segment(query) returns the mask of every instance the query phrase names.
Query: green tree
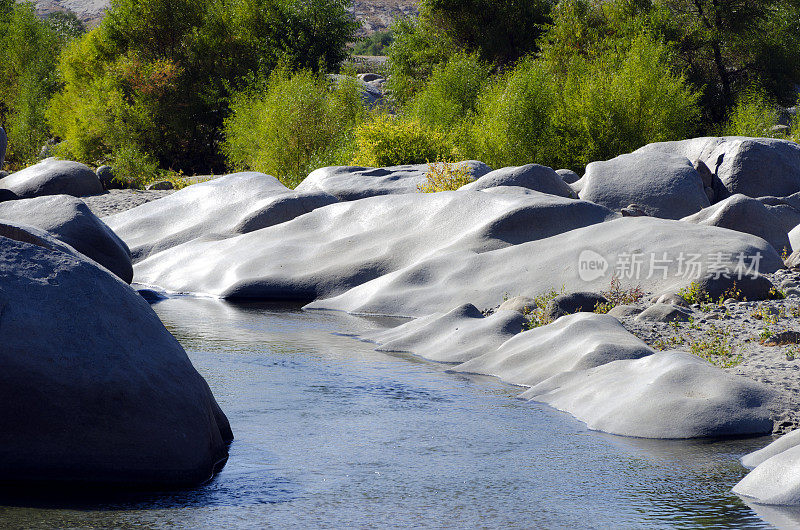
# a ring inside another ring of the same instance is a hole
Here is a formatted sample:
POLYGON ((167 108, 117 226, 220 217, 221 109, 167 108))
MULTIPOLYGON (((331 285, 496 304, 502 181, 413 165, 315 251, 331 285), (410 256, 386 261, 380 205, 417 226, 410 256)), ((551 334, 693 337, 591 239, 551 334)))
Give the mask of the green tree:
POLYGON ((333 68, 348 54, 345 47, 356 27, 342 0, 115 0, 101 25, 74 44, 61 56, 59 70, 64 80, 64 89, 54 97, 48 112, 54 131, 65 140, 66 154, 89 163, 115 157, 115 152, 138 153, 154 158, 162 168, 172 168, 191 173, 224 170, 224 159, 220 150, 224 122, 229 113, 229 100, 237 91, 266 78, 279 63, 314 70, 333 68))

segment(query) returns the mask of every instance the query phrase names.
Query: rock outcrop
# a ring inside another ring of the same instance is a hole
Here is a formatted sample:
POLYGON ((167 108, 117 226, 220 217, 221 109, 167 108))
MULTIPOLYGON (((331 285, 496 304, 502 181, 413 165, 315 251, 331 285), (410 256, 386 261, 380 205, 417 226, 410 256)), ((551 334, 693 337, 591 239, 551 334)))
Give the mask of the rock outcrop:
POLYGON ((0 398, 4 404, 4 422, 0 434, 0 482, 5 484, 50 485, 102 484, 123 487, 169 488, 196 485, 210 478, 227 458, 227 442, 233 439, 228 422, 205 382, 192 365, 182 347, 166 329, 144 299, 118 278, 45 232, 25 227, 0 223, 0 319, 0 334, 4 338, 0 354, 0 398))
POLYGON ((89 167, 77 162, 49 158, 39 163, 17 172, 11 174, 0 181, 0 189, 5 189, 10 191, 20 198, 30 198, 48 195, 58 195, 63 194, 78 197, 99 194, 103 192, 103 188, 97 175, 89 167))

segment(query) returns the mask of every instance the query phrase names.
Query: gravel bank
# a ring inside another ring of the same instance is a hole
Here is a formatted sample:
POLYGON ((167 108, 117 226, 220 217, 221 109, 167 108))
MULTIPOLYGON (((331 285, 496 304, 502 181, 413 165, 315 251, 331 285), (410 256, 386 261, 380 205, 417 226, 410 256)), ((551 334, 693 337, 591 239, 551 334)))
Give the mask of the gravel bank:
POLYGON ((82 199, 95 215, 102 217, 128 210, 145 203, 162 198, 171 194, 175 190, 133 190, 125 189, 123 190, 111 190, 101 195, 82 197, 82 199))

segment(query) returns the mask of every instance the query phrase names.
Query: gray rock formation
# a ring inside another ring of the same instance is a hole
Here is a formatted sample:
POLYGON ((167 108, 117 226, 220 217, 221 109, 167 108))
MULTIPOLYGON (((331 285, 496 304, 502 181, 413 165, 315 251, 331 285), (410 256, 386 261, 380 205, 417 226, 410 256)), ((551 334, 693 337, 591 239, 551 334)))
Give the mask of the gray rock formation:
POLYGON ((666 351, 631 360, 618 360, 583 371, 564 372, 527 390, 523 397, 548 404, 573 415, 592 429, 620 435, 647 438, 689 438, 765 434, 772 431, 772 421, 766 406, 775 396, 768 387, 750 380, 729 374, 699 358, 684 352, 666 351))
POLYGON ((618 274, 624 285, 639 285, 651 292, 674 292, 686 286, 697 275, 701 278, 708 259, 720 254, 721 259, 714 264, 734 270, 737 265, 736 255, 754 256, 762 254, 757 268, 760 273, 773 272, 784 266, 780 256, 766 241, 751 235, 719 228, 645 217, 617 219, 568 231, 555 236, 483 253, 466 251, 432 255, 391 273, 354 288, 342 295, 308 304, 309 309, 334 309, 357 313, 409 316, 423 316, 469 302, 481 309, 496 307, 502 295, 536 297, 562 285, 576 290, 600 292, 608 288, 612 275, 618 274), (686 257, 695 254, 701 257, 697 272, 687 265, 686 257))
POLYGON ((667 322, 688 322, 691 316, 691 313, 681 308, 674 305, 663 303, 658 303, 647 308, 636 316, 636 321, 667 322))
POLYGON ((518 311, 498 311, 487 317, 470 304, 465 304, 446 313, 440 313, 417 319, 392 329, 364 338, 378 344, 377 351, 413 353, 427 359, 439 362, 460 363, 472 359, 496 348, 508 339, 521 332, 527 320, 518 311))
POLYGON ((646 153, 637 152, 619 156, 606 162, 592 162, 587 166, 585 176, 574 185, 580 188, 579 197, 617 211, 633 203, 637 204, 650 216, 672 219, 679 219, 695 213, 711 205, 704 190, 702 179, 689 160, 683 156, 654 151, 646 153))
POLYGON ((137 487, 169 488, 196 485, 208 479, 227 458, 226 442, 233 438, 227 421, 202 377, 195 370, 181 346, 166 329, 144 299, 123 282, 57 239, 33 228, 0 224, 0 300, 2 347, 0 351, 0 399, 4 404, 4 425, 0 432, 0 482, 36 485, 55 483, 70 487, 84 483, 137 487))
POLYGON ((580 175, 571 170, 567 169, 559 169, 555 171, 562 179, 565 183, 569 184, 573 184, 581 179, 580 175))
MULTIPOLYGON (((323 191, 332 195, 343 201, 351 201, 381 195, 418 193, 418 186, 426 184, 427 164, 405 165, 381 168, 369 168, 357 166, 337 166, 321 168, 314 171, 294 189, 299 192, 323 191)), ((491 168, 478 161, 466 161, 462 163, 469 167, 474 178, 479 178, 490 172, 491 168)))
MULTIPOLYGON (((436 255, 445 255, 460 251, 481 253, 559 234, 565 231, 604 221, 615 216, 609 210, 593 204, 545 194, 525 195, 500 195, 481 192, 453 191, 429 194, 418 193, 376 197, 326 206, 279 225, 224 239, 211 236, 195 240, 148 257, 135 265, 137 281, 171 291, 213 294, 228 298, 310 301, 323 296, 333 296, 366 282, 436 255)), ((118 216, 107 221, 134 249, 138 244, 119 227, 118 216)), ((417 282, 437 281, 436 277, 422 271, 417 282)), ((498 274, 516 275, 520 269, 505 267, 498 274)), ((144 227, 140 232, 148 237, 160 231, 144 227)), ((141 222, 137 213, 132 209, 129 219, 131 223, 141 222)), ((452 304, 423 314, 430 314, 461 304, 452 304)))
POLYGON ((555 171, 548 167, 537 164, 529 164, 521 167, 508 167, 492 171, 472 182, 461 187, 460 190, 480 190, 500 186, 516 186, 554 195, 571 198, 577 198, 577 194, 572 189, 555 171))
POLYGON ((787 450, 800 445, 800 430, 796 430, 782 436, 765 447, 759 450, 743 456, 740 460, 743 466, 749 469, 753 469, 772 457, 787 450))
POLYGON ((203 236, 213 235, 217 237, 230 236, 246 233, 285 222, 320 207, 338 202, 335 198, 323 192, 301 193, 291 191, 273 177, 260 173, 237 173, 187 187, 161 199, 147 203, 127 211, 103 218, 105 222, 129 245, 134 261, 139 261, 151 255, 203 236))
POLYGON ((76 162, 48 158, 34 165, 20 171, 11 174, 0 181, 0 189, 7 189, 14 193, 20 198, 30 198, 48 195, 55 195, 64 194, 78 197, 98 194, 103 192, 103 188, 95 172, 83 164, 76 162))
POLYGON ((733 487, 732 491, 748 500, 761 504, 771 505, 794 506, 800 505, 800 445, 793 444, 792 446, 768 458, 762 462, 738 483, 733 487))
POLYGON ((717 200, 723 199, 730 195, 739 193, 754 198, 765 196, 784 197, 800 191, 800 145, 790 141, 767 138, 723 137, 706 137, 680 141, 656 143, 645 146, 635 152, 646 155, 658 152, 675 154, 683 156, 694 162, 702 161, 714 172, 721 182, 722 189, 717 190, 717 200))
POLYGON ((548 303, 544 311, 544 316, 551 320, 555 320, 566 315, 573 314, 579 312, 593 312, 598 306, 609 302, 604 296, 596 293, 588 292, 574 292, 566 294, 558 295, 548 303))
POLYGON ((48 196, 0 203, 0 219, 17 224, 28 225, 47 232, 108 269, 128 284, 132 281, 133 271, 129 249, 125 243, 104 223, 93 214, 82 200, 66 195, 48 196))
POLYGON ((635 359, 654 354, 652 350, 643 342, 628 332, 617 319, 606 315, 586 313, 576 313, 559 319, 551 324, 524 332, 509 339, 493 351, 454 367, 454 371, 495 376, 509 383, 531 387, 565 372, 587 370, 620 359, 635 359))
POLYGON ((740 194, 736 194, 684 219, 684 221, 713 226, 717 226, 755 235, 766 240, 780 253, 786 248, 790 250, 789 231, 800 223, 800 212, 788 206, 783 207, 766 205, 760 201, 740 194))

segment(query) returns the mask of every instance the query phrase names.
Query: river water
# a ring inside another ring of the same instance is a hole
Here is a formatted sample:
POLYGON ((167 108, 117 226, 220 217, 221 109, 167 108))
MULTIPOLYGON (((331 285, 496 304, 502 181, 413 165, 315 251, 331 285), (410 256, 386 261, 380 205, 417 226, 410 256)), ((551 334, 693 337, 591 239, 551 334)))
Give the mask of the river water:
POLYGON ((728 490, 746 473, 736 458, 769 442, 769 438, 714 442, 652 441, 617 437, 591 431, 568 415, 542 405, 516 399, 519 389, 490 379, 448 373, 445 365, 375 352, 370 345, 345 336, 401 322, 257 305, 236 306, 213 300, 174 297, 153 306, 169 330, 181 341, 198 370, 202 373, 229 418, 235 435, 228 464, 213 481, 192 491, 88 500, 14 500, 11 506, 0 507, 0 526, 27 528, 105 527, 130 528, 281 527, 344 528, 354 527, 625 528, 733 528, 769 526, 756 513, 728 490))

